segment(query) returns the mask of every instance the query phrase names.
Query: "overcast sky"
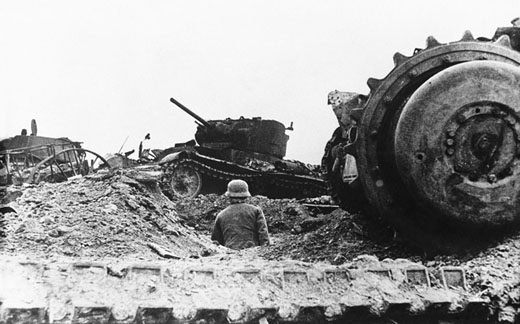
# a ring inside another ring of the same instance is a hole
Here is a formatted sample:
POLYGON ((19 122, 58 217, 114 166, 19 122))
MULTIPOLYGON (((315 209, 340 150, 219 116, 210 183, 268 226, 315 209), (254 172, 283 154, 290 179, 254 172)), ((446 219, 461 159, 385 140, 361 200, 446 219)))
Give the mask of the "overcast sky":
POLYGON ((306 1, 243 1, 72 1, 5 1, 0 4, 0 77, 1 137, 19 135, 22 128, 30 129, 30 119, 37 119, 39 136, 67 137, 102 155, 117 152, 128 136, 123 151, 135 150, 147 132, 151 134, 153 148, 166 148, 193 138, 196 126, 192 118, 171 104, 169 98, 174 97, 206 119, 217 119, 260 116, 265 119, 275 119, 287 125, 294 121, 294 131, 289 132, 287 157, 318 165, 326 142, 338 124, 327 102, 327 93, 333 90, 352 91, 368 94, 367 78, 386 76, 393 66, 392 57, 396 51, 410 56, 415 47, 424 47, 426 38, 432 35, 442 42, 458 41, 467 29, 475 36, 491 37, 499 26, 511 26, 510 21, 520 15, 520 0, 474 1, 374 1, 306 1))

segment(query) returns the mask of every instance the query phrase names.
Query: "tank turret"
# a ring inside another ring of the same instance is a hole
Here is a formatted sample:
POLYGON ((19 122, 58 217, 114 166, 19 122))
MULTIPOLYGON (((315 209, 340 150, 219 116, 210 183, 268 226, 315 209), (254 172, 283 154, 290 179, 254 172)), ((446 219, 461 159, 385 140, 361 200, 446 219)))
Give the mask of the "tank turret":
POLYGON ((170 101, 189 114, 199 122, 195 136, 197 143, 202 147, 214 150, 238 150, 265 155, 268 160, 283 159, 286 153, 287 142, 290 137, 285 134, 286 127, 280 122, 273 120, 264 120, 260 117, 248 118, 241 117, 237 119, 233 119, 229 118, 221 120, 213 120, 207 121, 196 114, 173 98, 170 101))
POLYGON ((285 126, 280 122, 273 120, 264 120, 258 116, 250 119, 242 117, 238 119, 212 120, 208 123, 214 127, 199 126, 195 135, 196 141, 203 147, 214 149, 234 149, 258 153, 272 156, 278 159, 282 159, 286 153, 286 147, 289 136, 285 134, 285 126))
POLYGON ((164 191, 172 197, 192 197, 201 192, 210 192, 223 193, 226 188, 226 182, 233 179, 243 179, 249 183, 253 194, 260 194, 275 198, 290 197, 298 198, 303 197, 315 197, 326 193, 326 183, 321 178, 320 167, 312 166, 299 161, 290 161, 284 160, 289 137, 285 132, 292 129, 292 123, 288 129, 281 122, 274 120, 265 120, 260 117, 214 120, 205 120, 173 98, 169 100, 194 118, 198 126, 195 135, 196 144, 192 141, 181 144, 177 144, 174 148, 168 149, 160 157, 160 163, 165 167, 164 191))

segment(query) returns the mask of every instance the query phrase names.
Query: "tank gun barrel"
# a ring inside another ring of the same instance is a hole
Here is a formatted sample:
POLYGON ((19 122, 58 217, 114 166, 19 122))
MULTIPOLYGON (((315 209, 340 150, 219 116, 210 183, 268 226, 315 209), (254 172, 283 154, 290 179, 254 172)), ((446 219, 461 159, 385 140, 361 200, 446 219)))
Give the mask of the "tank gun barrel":
POLYGON ((170 101, 177 106, 194 118, 205 126, 205 127, 210 128, 212 127, 212 125, 208 123, 208 122, 185 106, 175 99, 174 98, 170 98, 170 101))

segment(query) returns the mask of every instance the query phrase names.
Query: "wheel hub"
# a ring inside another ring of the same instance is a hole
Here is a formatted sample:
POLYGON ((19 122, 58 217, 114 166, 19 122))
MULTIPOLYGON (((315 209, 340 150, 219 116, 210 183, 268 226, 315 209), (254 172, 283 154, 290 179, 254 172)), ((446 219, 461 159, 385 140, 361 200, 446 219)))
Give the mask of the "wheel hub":
POLYGON ((182 198, 192 198, 196 196, 201 192, 202 186, 202 178, 200 174, 193 166, 186 164, 180 164, 175 166, 171 175, 170 181, 170 185, 171 191, 175 197, 182 198))
POLYGON ((454 171, 463 175, 471 181, 487 181, 492 183, 511 175, 511 167, 517 154, 517 143, 520 133, 517 129, 519 124, 512 108, 495 103, 478 103, 462 109, 458 113, 455 117, 456 121, 448 124, 446 133, 445 148, 445 154, 452 159, 454 171))
POLYGON ((518 114, 520 110, 520 69, 507 63, 483 61, 471 61, 448 68, 437 74, 418 88, 406 103, 399 117, 394 137, 395 165, 408 193, 416 197, 419 202, 441 215, 467 223, 495 225, 506 224, 518 217, 520 181, 520 161, 517 157, 519 153, 520 125, 518 114))

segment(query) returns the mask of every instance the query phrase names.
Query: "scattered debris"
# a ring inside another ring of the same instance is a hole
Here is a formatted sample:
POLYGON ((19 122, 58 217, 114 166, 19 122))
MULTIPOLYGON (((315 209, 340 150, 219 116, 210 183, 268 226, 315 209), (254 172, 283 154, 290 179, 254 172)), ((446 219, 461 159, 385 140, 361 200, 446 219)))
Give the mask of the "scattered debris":
POLYGON ((173 254, 157 244, 152 243, 148 243, 148 246, 151 248, 161 256, 161 257, 175 259, 180 259, 180 257, 176 255, 173 254))
MULTIPOLYGON (((190 199, 170 200, 158 189, 155 170, 148 168, 134 168, 94 174, 60 183, 27 184, 7 187, 8 195, 13 198, 9 204, 17 213, 4 213, 6 237, 2 243, 0 256, 23 257, 40 262, 47 260, 54 264, 66 260, 115 260, 131 262, 178 260, 183 262, 190 260, 197 261, 206 268, 246 264, 257 269, 271 270, 274 265, 296 262, 304 268, 311 264, 326 266, 346 266, 352 262, 376 266, 390 259, 403 260, 435 269, 439 267, 458 266, 465 270, 468 291, 493 302, 497 314, 506 319, 514 315, 510 309, 518 306, 520 279, 520 235, 494 244, 487 249, 460 256, 448 255, 426 255, 400 241, 393 230, 377 220, 358 214, 352 214, 340 209, 325 213, 306 207, 307 202, 294 199, 271 199, 261 196, 253 196, 249 202, 263 207, 274 244, 270 246, 234 251, 213 244, 209 238, 216 214, 227 205, 227 197, 212 194, 190 199)), ((107 273, 114 278, 124 278, 126 272, 109 263, 107 273)), ((437 279, 430 278, 437 285, 443 284, 437 279)))
POLYGON ((26 136, 26 132, 22 131, 22 135, 7 138, 0 141, 0 184, 8 184, 37 183, 41 181, 56 182, 64 181, 70 178, 85 175, 92 172, 101 167, 109 168, 109 165, 103 157, 93 151, 85 149, 81 147, 81 142, 76 142, 64 137, 60 138, 54 138, 37 136, 37 129, 35 120, 32 120, 31 126, 32 132, 30 136, 26 136))

